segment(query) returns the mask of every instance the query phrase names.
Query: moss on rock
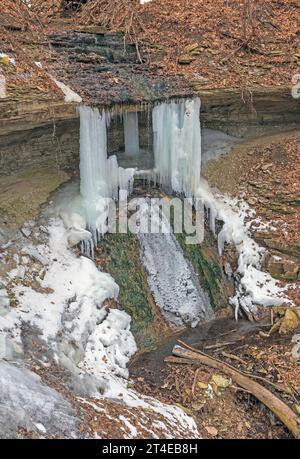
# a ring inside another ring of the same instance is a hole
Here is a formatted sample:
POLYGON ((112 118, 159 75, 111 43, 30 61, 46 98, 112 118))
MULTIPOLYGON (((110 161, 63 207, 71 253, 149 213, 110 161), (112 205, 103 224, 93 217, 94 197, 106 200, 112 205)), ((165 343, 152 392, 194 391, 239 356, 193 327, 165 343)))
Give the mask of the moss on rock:
POLYGON ((138 239, 136 235, 128 233, 129 234, 108 234, 104 237, 99 246, 99 250, 101 258, 101 264, 114 278, 120 288, 119 299, 121 306, 132 318, 132 331, 140 348, 153 349, 157 343, 170 329, 161 315, 153 299, 147 283, 147 277, 140 256, 140 249, 138 239))
POLYGON ((205 233, 205 238, 202 244, 192 245, 185 243, 185 234, 176 234, 177 238, 187 258, 191 261, 198 276, 201 287, 205 290, 209 297, 211 305, 214 310, 228 306, 228 298, 233 294, 234 288, 232 284, 223 273, 222 264, 221 260, 215 248, 215 242, 211 234, 207 230, 205 233))

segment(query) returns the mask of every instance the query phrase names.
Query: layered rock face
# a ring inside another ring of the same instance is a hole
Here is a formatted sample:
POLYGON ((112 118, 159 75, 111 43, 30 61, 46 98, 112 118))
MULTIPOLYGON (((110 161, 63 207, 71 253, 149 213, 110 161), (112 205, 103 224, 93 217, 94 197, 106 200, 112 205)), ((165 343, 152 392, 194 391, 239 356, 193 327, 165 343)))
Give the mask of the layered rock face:
POLYGON ((76 168, 78 164, 79 138, 79 124, 77 120, 76 105, 60 101, 53 101, 47 97, 41 98, 33 96, 24 97, 21 94, 19 98, 0 99, 1 114, 0 119, 0 175, 16 174, 37 167, 51 167, 76 168))
POLYGON ((300 105, 299 100, 293 98, 291 94, 291 88, 287 87, 257 87, 252 88, 251 93, 244 95, 242 90, 237 88, 233 89, 199 90, 202 103, 202 122, 205 127, 219 129, 229 134, 241 137, 250 138, 259 135, 291 129, 300 127, 300 105))
MULTIPOLYGON (((136 47, 134 43, 129 43, 124 37, 123 33, 106 32, 103 28, 94 26, 78 26, 71 30, 50 35, 50 40, 54 58, 49 63, 52 73, 59 79, 74 89, 88 105, 109 106, 116 105, 148 103, 170 97, 180 97, 189 95, 194 92, 188 82, 181 76, 170 76, 159 73, 159 69, 154 66, 145 66, 142 62, 136 47)), ((155 54, 161 54, 158 49, 155 54)))
MULTIPOLYGON (((292 98, 290 87, 252 87, 250 93, 245 94, 241 89, 206 89, 180 74, 169 76, 160 72, 158 67, 141 64, 135 44, 126 43, 125 47, 123 33, 112 33, 95 26, 78 26, 63 32, 55 32, 50 35, 51 53, 48 57, 47 69, 56 79, 65 83, 83 98, 83 103, 105 107, 112 106, 116 113, 126 109, 139 111, 139 126, 140 144, 142 148, 151 149, 152 135, 150 108, 156 101, 169 98, 199 95, 201 99, 202 126, 221 130, 232 135, 247 137, 263 134, 270 131, 284 130, 299 126, 300 105, 298 100, 292 98)), ((76 103, 65 103, 63 94, 53 96, 38 90, 25 93, 21 88, 14 88, 6 98, 0 99, 0 175, 10 174, 34 166, 56 166, 65 169, 77 169, 79 156, 78 137, 79 126, 76 103)), ((124 135, 122 122, 117 119, 112 121, 108 137, 108 148, 110 152, 116 152, 124 148, 124 135)), ((154 54, 159 59, 161 51, 158 47, 154 54)))

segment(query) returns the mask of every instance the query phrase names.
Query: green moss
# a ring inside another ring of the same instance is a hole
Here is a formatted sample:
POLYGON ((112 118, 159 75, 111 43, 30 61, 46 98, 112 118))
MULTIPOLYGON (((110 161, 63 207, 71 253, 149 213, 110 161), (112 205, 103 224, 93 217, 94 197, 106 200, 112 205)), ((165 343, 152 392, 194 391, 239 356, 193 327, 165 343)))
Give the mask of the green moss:
POLYGON ((185 243, 185 234, 175 234, 187 258, 191 261, 198 276, 201 287, 205 290, 209 297, 211 305, 215 310, 221 307, 227 306, 228 291, 227 290, 227 281, 224 276, 217 256, 213 251, 212 247, 214 243, 208 234, 206 234, 205 241, 200 245, 191 245, 185 243))
POLYGON ((151 305, 148 299, 149 293, 146 275, 140 258, 139 249, 139 243, 136 235, 130 234, 107 234, 102 240, 99 248, 105 260, 106 269, 113 277, 120 287, 119 300, 122 307, 132 318, 132 331, 137 339, 145 348, 151 348, 155 346, 155 338, 146 332, 153 320, 153 313, 151 305))

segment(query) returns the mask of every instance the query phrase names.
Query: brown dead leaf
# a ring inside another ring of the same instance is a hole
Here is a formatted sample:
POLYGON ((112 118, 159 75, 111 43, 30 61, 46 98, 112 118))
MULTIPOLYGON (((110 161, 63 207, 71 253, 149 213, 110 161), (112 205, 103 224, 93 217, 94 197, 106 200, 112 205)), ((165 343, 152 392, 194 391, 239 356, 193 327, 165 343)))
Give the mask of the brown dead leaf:
POLYGON ((215 427, 211 426, 205 426, 206 431, 212 436, 214 437, 218 435, 218 431, 215 427))

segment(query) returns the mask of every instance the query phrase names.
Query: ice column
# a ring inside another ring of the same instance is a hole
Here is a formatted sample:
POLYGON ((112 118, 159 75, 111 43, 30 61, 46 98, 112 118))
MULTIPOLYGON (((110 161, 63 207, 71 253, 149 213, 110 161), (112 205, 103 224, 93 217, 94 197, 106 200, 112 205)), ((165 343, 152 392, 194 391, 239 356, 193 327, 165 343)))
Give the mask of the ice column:
POLYGON ((153 120, 154 145, 155 167, 158 180, 161 185, 189 197, 195 196, 200 183, 201 161, 201 142, 200 119, 200 98, 194 98, 192 99, 184 99, 167 103, 162 103, 154 107, 152 116, 153 120))
POLYGON ((138 120, 138 116, 137 112, 125 112, 124 117, 124 126, 125 148, 125 154, 129 156, 135 156, 139 154, 139 135, 138 120))
POLYGON ((84 106, 79 107, 80 117, 80 192, 82 197, 86 223, 87 228, 91 231, 94 243, 107 231, 106 224, 109 203, 111 198, 117 199, 119 188, 126 189, 131 192, 133 183, 134 169, 127 169, 119 168, 116 156, 107 157, 107 126, 109 123, 109 116, 104 110, 100 113, 98 109, 94 109, 84 106))

